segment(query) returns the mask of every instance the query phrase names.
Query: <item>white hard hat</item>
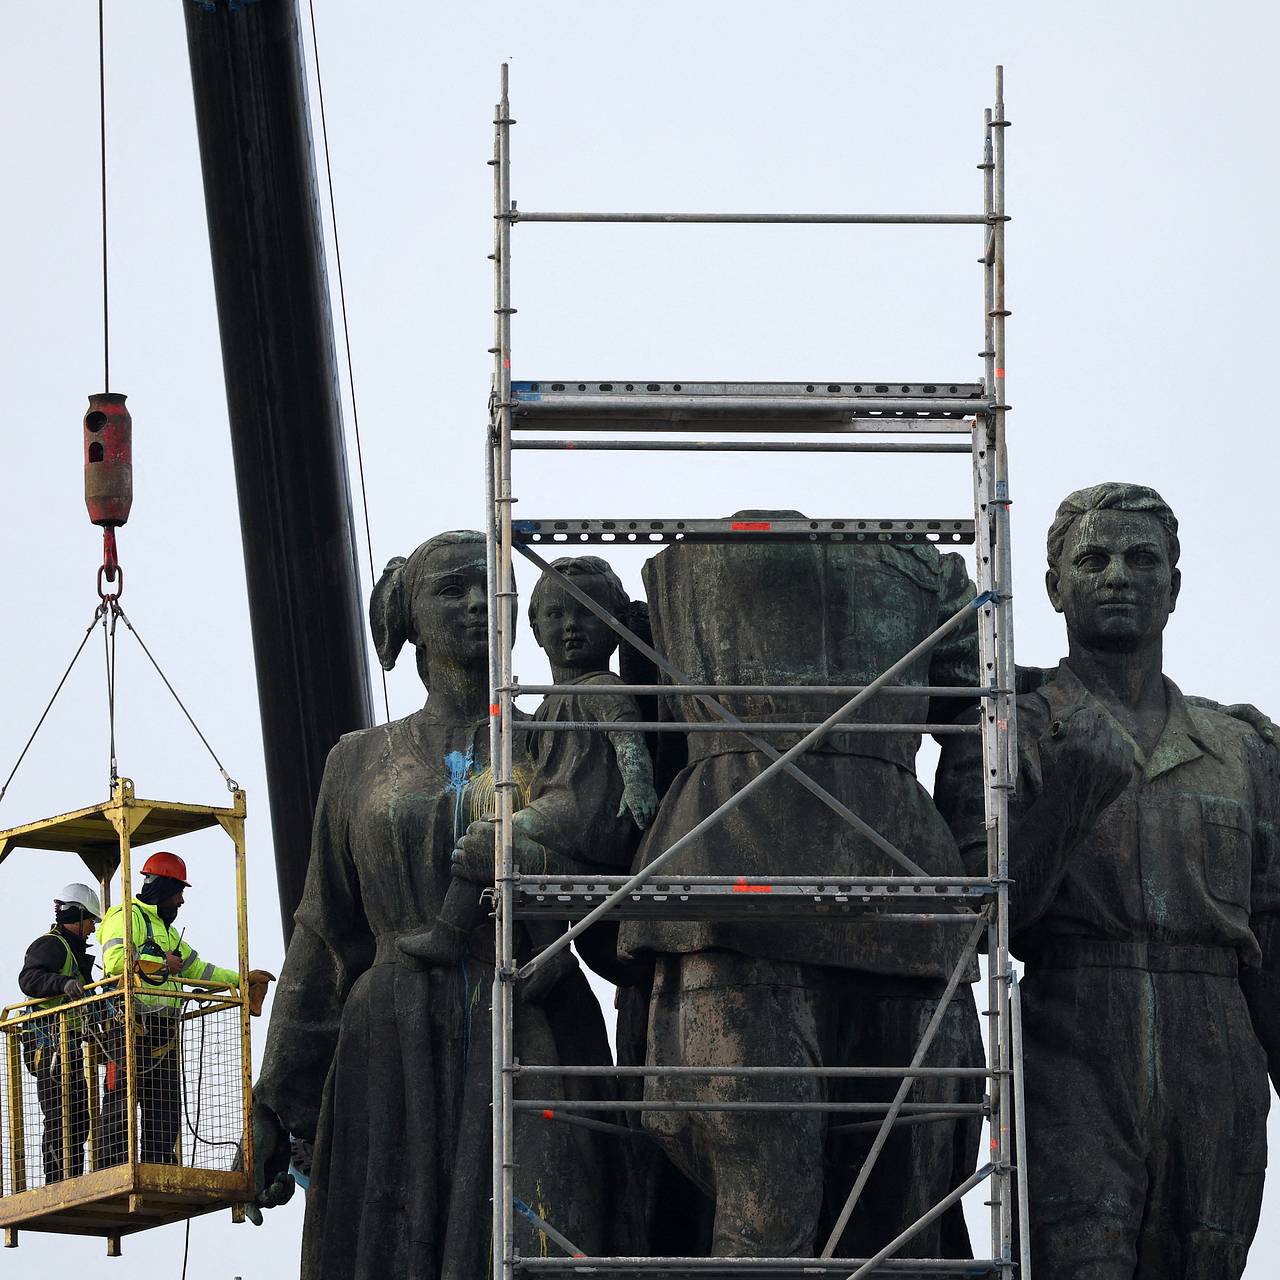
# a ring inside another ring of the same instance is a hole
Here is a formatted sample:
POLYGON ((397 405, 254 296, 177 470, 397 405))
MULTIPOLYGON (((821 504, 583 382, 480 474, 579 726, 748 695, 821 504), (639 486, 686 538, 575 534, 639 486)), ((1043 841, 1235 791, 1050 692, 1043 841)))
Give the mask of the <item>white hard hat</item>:
POLYGON ((72 883, 63 887, 55 897, 55 903, 67 905, 78 905, 99 921, 103 918, 99 897, 93 889, 83 883, 72 883))

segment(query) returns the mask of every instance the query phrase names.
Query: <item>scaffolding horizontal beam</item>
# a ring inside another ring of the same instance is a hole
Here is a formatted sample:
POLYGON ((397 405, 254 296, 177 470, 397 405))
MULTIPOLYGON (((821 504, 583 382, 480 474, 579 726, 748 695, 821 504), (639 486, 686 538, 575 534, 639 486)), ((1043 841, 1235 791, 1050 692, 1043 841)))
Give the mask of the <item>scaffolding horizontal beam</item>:
POLYGON ((718 452, 747 453, 774 453, 778 452, 883 454, 894 453, 921 454, 971 454, 973 448, 968 443, 900 441, 729 441, 528 439, 514 439, 511 447, 516 450, 590 452, 600 451, 673 452, 713 453, 718 452))
POLYGON ((954 410, 960 402, 975 402, 984 407, 990 404, 983 383, 967 381, 906 382, 894 380, 740 381, 670 381, 574 379, 513 379, 510 392, 519 404, 582 403, 584 396, 607 403, 637 404, 664 403, 670 400, 718 402, 727 400, 796 407, 805 405, 818 410, 825 402, 856 407, 881 406, 886 402, 902 402, 909 410, 918 411, 921 402, 939 402, 945 410, 954 410))
MULTIPOLYGON (((612 683, 593 686, 580 684, 524 685, 517 683, 498 691, 511 693, 513 697, 559 694, 571 694, 587 698, 623 695, 640 696, 778 694, 793 696, 851 696, 864 690, 866 685, 748 685, 670 684, 646 685, 612 683)), ((877 690, 877 696, 894 696, 971 699, 994 696, 1005 691, 992 687, 886 685, 877 690)))
MULTIPOLYGON (((862 1264, 863 1259, 749 1258, 688 1258, 594 1257, 516 1257, 513 1261, 514 1275, 544 1277, 548 1280, 577 1280, 581 1277, 607 1277, 617 1280, 741 1280, 756 1276, 779 1280, 811 1280, 816 1276, 847 1277, 852 1269, 862 1264)), ((995 1261, 966 1259, 892 1259, 881 1263, 869 1274, 879 1280, 933 1280, 937 1277, 996 1277, 1001 1275, 1000 1265, 995 1261)))
POLYGON ((975 415, 992 413, 996 405, 979 390, 969 396, 919 395, 894 389, 890 394, 792 393, 712 390, 713 383, 690 391, 690 384, 671 383, 672 390, 646 391, 546 390, 547 385, 566 388, 569 384, 531 382, 517 385, 511 399, 512 429, 618 430, 669 430, 680 424, 716 431, 804 432, 847 427, 853 420, 887 422, 900 431, 905 423, 927 422, 931 431, 943 430, 931 424, 938 419, 969 432, 975 415))
MULTIPOLYGON (((825 876, 777 875, 747 877, 742 875, 696 875, 682 876, 666 873, 646 882, 647 887, 666 892, 679 892, 691 887, 712 886, 740 887, 746 884, 810 888, 855 893, 859 895, 906 896, 925 894, 994 894, 996 886, 990 878, 967 876, 911 876, 907 875, 825 876)), ((586 877, 578 876, 534 875, 526 873, 515 875, 517 885, 572 886, 611 889, 630 882, 632 877, 619 875, 586 877)))
POLYGON ((518 1064, 508 1069, 511 1075, 525 1077, 694 1078, 816 1078, 893 1079, 906 1078, 955 1079, 960 1078, 989 1079, 995 1073, 984 1067, 910 1066, 829 1066, 807 1067, 785 1066, 576 1066, 518 1064))
MULTIPOLYGON (((618 694, 629 694, 635 699, 660 693, 664 696, 680 694, 797 694, 818 698, 840 693, 848 698, 865 690, 865 685, 535 685, 514 684, 498 691, 516 698, 538 695, 544 698, 549 694, 575 694, 585 698, 612 698, 618 694)), ((958 685, 885 685, 876 691, 878 698, 990 698, 1008 690, 958 685)))
MULTIPOLYGON (((788 722, 744 721, 737 725, 728 725, 719 722, 629 721, 530 721, 517 721, 511 726, 514 732, 535 733, 602 732, 681 733, 726 733, 747 732, 792 734, 809 732, 821 722, 788 722)), ((831 726, 831 733, 963 735, 982 733, 982 725, 961 723, 895 723, 849 722, 831 726)))
MULTIPOLYGON (((659 920, 745 920, 763 924, 791 918, 821 919, 836 916, 868 916, 896 923, 970 924, 977 917, 972 908, 995 895, 990 882, 978 882, 972 886, 922 887, 899 890, 860 882, 786 883, 785 878, 703 877, 716 883, 665 880, 636 887, 612 907, 617 918, 659 920)), ((628 881, 623 877, 604 877, 586 882, 516 876, 514 887, 514 908, 517 919, 545 918, 579 920, 606 900, 628 881)))
MULTIPOLYGON (((804 435, 973 435, 974 423, 972 417, 950 416, 934 413, 918 417, 910 415, 859 417, 844 415, 783 419, 750 413, 730 417, 673 411, 662 415, 631 415, 608 419, 549 413, 535 421, 517 414, 512 423, 512 431, 607 431, 616 429, 628 433, 662 435, 706 431, 713 434, 804 435)), ((517 448, 518 436, 512 435, 511 448, 517 448)))
MULTIPOLYGON (((719 1100, 682 1099, 678 1100, 617 1099, 596 1100, 534 1099, 516 1098, 514 1104, 515 1111, 540 1112, 550 1109, 562 1114, 578 1112, 706 1112, 723 1113, 766 1112, 772 1111, 872 1115, 883 1115, 889 1110, 890 1103, 873 1101, 719 1100)), ((948 1114, 954 1116, 985 1115, 989 1109, 986 1103, 927 1103, 902 1103, 899 1114, 948 1114)))
POLYGON ((630 212, 528 211, 513 209, 509 213, 495 215, 498 219, 512 222, 567 223, 678 224, 849 225, 991 225, 996 215, 981 213, 760 213, 630 212))
POLYGON ((512 541, 517 544, 660 544, 684 542, 698 544, 776 542, 966 545, 975 542, 975 522, 971 519, 942 519, 924 518, 890 519, 853 518, 831 519, 724 518, 718 519, 594 518, 531 518, 512 521, 512 541))
MULTIPOLYGON (((514 1275, 543 1277, 547 1280, 577 1280, 581 1277, 609 1277, 614 1280, 743 1280, 756 1276, 779 1280, 810 1280, 817 1276, 847 1277, 851 1269, 861 1265, 863 1259, 751 1258, 686 1258, 594 1257, 516 1257, 513 1261, 514 1275)), ((870 1274, 878 1280, 933 1280, 937 1277, 998 1277, 1001 1273, 1000 1263, 988 1260, 956 1259, 891 1259, 879 1264, 870 1274)))

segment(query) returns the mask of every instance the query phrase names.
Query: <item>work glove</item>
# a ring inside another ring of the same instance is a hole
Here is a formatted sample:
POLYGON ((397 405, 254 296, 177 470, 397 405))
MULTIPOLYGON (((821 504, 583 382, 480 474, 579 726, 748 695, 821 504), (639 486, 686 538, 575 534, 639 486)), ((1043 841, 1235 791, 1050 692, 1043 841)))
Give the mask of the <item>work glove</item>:
POLYGON ((63 991, 66 996, 71 999, 79 999, 84 997, 86 993, 85 989, 80 980, 74 977, 68 977, 63 984, 63 991))
POLYGON ((261 1016, 269 984, 276 980, 276 976, 268 971, 258 969, 248 971, 248 998, 250 1015, 254 1017, 261 1016))

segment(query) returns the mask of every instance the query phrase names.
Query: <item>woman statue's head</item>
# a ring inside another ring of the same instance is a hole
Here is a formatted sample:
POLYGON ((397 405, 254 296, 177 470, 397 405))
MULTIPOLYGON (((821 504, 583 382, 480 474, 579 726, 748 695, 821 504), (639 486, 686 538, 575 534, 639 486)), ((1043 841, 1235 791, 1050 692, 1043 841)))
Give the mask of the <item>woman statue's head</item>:
POLYGON ((485 545, 483 534, 469 530, 443 532, 420 545, 408 558, 396 557, 389 562, 371 594, 370 623, 379 660, 386 671, 392 669, 405 642, 415 646, 418 672, 427 688, 448 678, 450 671, 472 675, 487 670, 487 595, 485 545))

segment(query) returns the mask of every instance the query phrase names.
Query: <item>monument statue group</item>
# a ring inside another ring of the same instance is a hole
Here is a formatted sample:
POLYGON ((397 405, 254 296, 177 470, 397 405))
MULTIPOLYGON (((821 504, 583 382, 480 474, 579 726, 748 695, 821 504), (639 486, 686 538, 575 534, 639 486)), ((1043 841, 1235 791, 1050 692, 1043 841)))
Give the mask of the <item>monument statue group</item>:
MULTIPOLYGON (((1280 759, 1265 716, 1185 696, 1162 672, 1162 637, 1180 593, 1178 521, 1152 488, 1108 482, 1069 495, 1048 530, 1048 596, 1066 623, 1067 655, 1054 670, 1019 669, 1017 788, 1009 827, 1014 950, 1022 962, 1031 1256, 1037 1280, 1232 1280, 1242 1275, 1262 1199, 1269 1075, 1280 1082, 1280 759)), ((372 635, 385 668, 412 646, 427 701, 409 717, 342 738, 325 767, 306 888, 277 992, 256 1098, 255 1139, 264 1207, 288 1195, 289 1134, 315 1144, 301 1265, 305 1280, 479 1280, 491 1269, 491 1017, 494 845, 485 545, 480 533, 444 532, 388 566, 371 597, 372 635)), ((565 558, 533 590, 527 617, 558 686, 533 718, 597 724, 588 731, 522 734, 513 840, 520 870, 561 874, 623 873, 645 866, 764 769, 768 759, 741 733, 702 731, 650 740, 630 726, 651 718, 609 669, 617 639, 585 601, 629 619, 696 684, 795 686, 865 685, 974 598, 963 559, 925 544, 671 544, 644 565, 645 601, 631 601, 606 560, 565 558)), ((857 1076, 725 1077, 694 1073, 656 1077, 540 1077, 528 1096, 705 1104, 616 1113, 602 1130, 517 1112, 517 1196, 588 1254, 811 1258, 833 1237, 836 1256, 868 1257, 977 1169, 980 1078, 921 1077, 912 1088, 922 1122, 896 1125, 851 1215, 842 1211, 876 1132, 829 1102, 887 1102, 898 1082, 857 1076), (764 1112, 713 1109, 742 1099, 782 1104, 764 1112)), ((630 1065, 852 1067, 908 1063, 929 1023, 938 1022, 924 1066, 986 1063, 961 930, 865 915, 810 921, 631 920, 588 930, 577 954, 618 989, 617 1063, 630 1065), (964 970, 956 999, 942 1000, 956 967, 964 970)), ((896 869, 847 808, 934 876, 987 875, 979 745, 973 734, 943 733, 933 794, 916 779, 918 732, 834 732, 799 762, 818 792, 782 771, 675 857, 670 875, 887 875, 896 869)), ((567 949, 516 989, 516 1056, 522 1064, 613 1064, 602 1015, 577 958, 567 949)), ((897 678, 903 687, 980 686, 976 615, 897 678)), ((975 703, 921 693, 874 696, 853 719, 942 727, 975 719, 975 703)), ((819 722, 845 697, 781 692, 723 696, 743 721, 819 722)), ((970 1257, 970 1242, 958 1205, 918 1233, 904 1252, 912 1257, 970 1257)), ((672 720, 709 720, 698 698, 667 695, 672 720)), ((521 925, 530 957, 564 926, 521 925)), ((530 1224, 519 1251, 543 1252, 530 1224)))

